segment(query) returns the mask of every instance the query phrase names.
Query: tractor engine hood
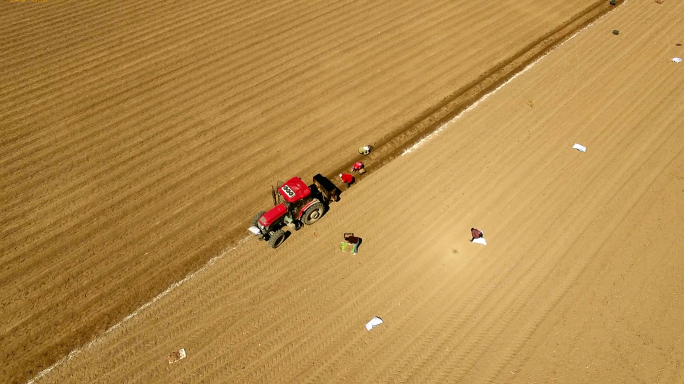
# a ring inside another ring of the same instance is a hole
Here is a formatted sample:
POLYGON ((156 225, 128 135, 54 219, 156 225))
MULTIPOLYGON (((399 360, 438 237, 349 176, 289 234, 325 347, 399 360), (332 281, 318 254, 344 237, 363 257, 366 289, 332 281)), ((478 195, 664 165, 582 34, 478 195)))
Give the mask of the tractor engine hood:
POLYGON ((284 204, 279 204, 267 212, 259 219, 259 223, 264 227, 268 227, 274 222, 281 217, 288 211, 284 204))

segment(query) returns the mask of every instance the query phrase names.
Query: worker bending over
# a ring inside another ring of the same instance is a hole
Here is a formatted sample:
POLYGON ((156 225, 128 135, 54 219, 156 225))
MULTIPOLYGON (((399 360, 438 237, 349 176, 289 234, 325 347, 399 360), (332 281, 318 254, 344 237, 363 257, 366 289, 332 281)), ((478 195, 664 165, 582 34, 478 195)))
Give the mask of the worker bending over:
POLYGON ((347 188, 347 190, 354 181, 354 177, 350 174, 346 173, 342 174, 339 175, 339 176, 344 183, 346 184, 347 188))

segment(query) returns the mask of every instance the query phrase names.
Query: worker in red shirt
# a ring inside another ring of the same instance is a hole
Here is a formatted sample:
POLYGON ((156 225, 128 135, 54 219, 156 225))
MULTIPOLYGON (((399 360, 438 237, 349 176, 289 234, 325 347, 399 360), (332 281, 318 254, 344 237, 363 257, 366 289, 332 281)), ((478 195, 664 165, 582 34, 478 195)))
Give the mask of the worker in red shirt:
POLYGON ((362 170, 364 170, 364 164, 360 161, 354 164, 352 168, 352 172, 356 172, 363 173, 366 172, 362 170))
POLYGON ((350 174, 345 173, 339 175, 343 183, 344 182, 346 185, 348 189, 353 182, 354 181, 354 177, 350 174))
POLYGON ((471 233, 472 237, 471 242, 476 239, 479 238, 483 238, 483 232, 475 228, 471 228, 471 233))

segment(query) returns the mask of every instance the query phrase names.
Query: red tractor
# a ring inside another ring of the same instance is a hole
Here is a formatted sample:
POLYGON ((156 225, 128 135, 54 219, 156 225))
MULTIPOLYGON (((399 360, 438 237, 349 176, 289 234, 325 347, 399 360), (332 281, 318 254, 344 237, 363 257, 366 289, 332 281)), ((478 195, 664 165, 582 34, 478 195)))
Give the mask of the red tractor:
POLYGON ((249 231, 259 239, 267 241, 270 247, 276 248, 282 244, 286 237, 285 226, 297 231, 302 224, 311 225, 320 219, 326 211, 331 201, 338 201, 340 190, 328 179, 318 173, 313 179, 313 184, 308 186, 298 177, 294 177, 281 185, 277 189, 272 191, 274 207, 267 212, 261 211, 254 216, 249 231))

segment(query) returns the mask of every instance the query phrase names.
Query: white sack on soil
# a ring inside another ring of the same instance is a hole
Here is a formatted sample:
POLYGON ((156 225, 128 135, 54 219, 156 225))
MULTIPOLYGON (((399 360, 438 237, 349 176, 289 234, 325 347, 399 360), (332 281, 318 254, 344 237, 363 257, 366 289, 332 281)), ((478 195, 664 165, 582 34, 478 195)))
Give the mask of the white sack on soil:
POLYGON ((682 62, 682 58, 676 57, 670 60, 674 62, 676 63, 678 63, 682 62))
POLYGON ((383 321, 382 319, 378 317, 375 317, 365 325, 366 329, 370 331, 371 329, 380 324, 384 322, 383 321))
POLYGON ((481 245, 486 245, 486 240, 483 238, 478 238, 471 241, 474 243, 483 244, 481 245))
POLYGON ((575 149, 579 150, 581 152, 586 152, 586 147, 579 144, 575 143, 573 147, 575 149))

